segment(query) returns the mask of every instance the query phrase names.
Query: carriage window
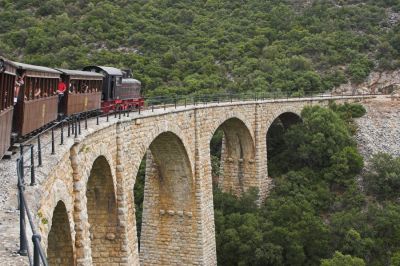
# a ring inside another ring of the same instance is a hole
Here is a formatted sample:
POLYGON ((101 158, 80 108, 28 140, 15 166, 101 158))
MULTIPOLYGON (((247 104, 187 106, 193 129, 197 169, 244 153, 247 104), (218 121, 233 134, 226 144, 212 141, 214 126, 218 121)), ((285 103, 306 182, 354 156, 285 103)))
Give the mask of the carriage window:
POLYGON ((49 79, 48 81, 49 91, 49 95, 53 96, 54 94, 55 88, 54 90, 55 86, 55 79, 49 79))
POLYGON ((19 72, 15 80, 14 88, 14 92, 15 102, 16 102, 22 98, 23 96, 23 89, 26 87, 25 82, 27 82, 27 78, 25 78, 25 74, 19 72))
POLYGON ((30 93, 33 89, 34 83, 34 79, 29 77, 26 82, 25 87, 21 87, 24 88, 24 100, 29 100, 30 98, 31 93, 30 95, 30 93))
POLYGON ((4 110, 6 108, 7 104, 6 100, 7 90, 7 84, 6 75, 2 73, 0 73, 0 111, 4 110))
POLYGON ((79 80, 77 80, 77 93, 81 93, 81 81, 79 80))
POLYGON ((58 85, 58 80, 56 79, 52 79, 51 82, 50 88, 52 96, 53 95, 55 95, 57 91, 58 85))
POLYGON ((38 86, 35 88, 34 93, 34 98, 37 99, 43 96, 44 95, 46 95, 46 80, 44 79, 38 79, 38 86))
POLYGON ((49 85, 50 80, 48 79, 43 79, 42 78, 41 83, 39 94, 40 92, 39 97, 41 96, 46 97, 47 97, 51 95, 49 86, 50 84, 49 85))
POLYGON ((4 74, 0 74, 0 101, 1 99, 0 107, 0 111, 6 109, 9 105, 8 106, 8 101, 10 89, 9 90, 10 82, 9 84, 10 78, 10 76, 6 74, 2 73, 4 74))
POLYGON ((11 76, 10 78, 9 91, 9 100, 8 105, 11 106, 14 104, 14 97, 17 97, 14 94, 15 78, 15 76, 11 76))
POLYGON ((39 98, 43 89, 43 80, 38 78, 36 80, 36 84, 33 91, 33 99, 35 99, 39 98))
POLYGON ((77 93, 77 88, 76 81, 71 81, 70 84, 70 89, 72 93, 77 93))
POLYGON ((6 85, 5 87, 6 82, 5 78, 5 74, 1 73, 0 74, 0 111, 4 110, 5 108, 5 97, 6 85))

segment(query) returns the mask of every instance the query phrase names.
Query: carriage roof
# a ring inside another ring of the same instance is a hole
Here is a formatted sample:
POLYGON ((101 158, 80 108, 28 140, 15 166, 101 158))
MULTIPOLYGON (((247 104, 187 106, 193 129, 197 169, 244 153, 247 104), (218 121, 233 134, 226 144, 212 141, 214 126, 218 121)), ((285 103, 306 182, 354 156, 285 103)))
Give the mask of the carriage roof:
POLYGON ((62 74, 70 76, 70 79, 76 79, 95 80, 102 80, 104 76, 103 74, 95 72, 85 71, 77 70, 73 70, 63 69, 57 68, 58 71, 62 72, 62 74))
POLYGON ((121 70, 113 67, 101 66, 88 66, 83 69, 85 70, 92 69, 94 68, 103 71, 107 74, 113 76, 121 76, 123 75, 121 70))
POLYGON ((1 56, 0 57, 0 65, 4 65, 2 66, 0 66, 0 72, 3 71, 5 73, 12 75, 16 75, 16 66, 11 62, 13 61, 8 60, 5 58, 1 56))
POLYGON ((22 63, 17 62, 13 62, 17 69, 21 69, 26 71, 26 76, 32 77, 51 78, 59 78, 61 73, 60 71, 51 68, 40 66, 33 65, 22 63))

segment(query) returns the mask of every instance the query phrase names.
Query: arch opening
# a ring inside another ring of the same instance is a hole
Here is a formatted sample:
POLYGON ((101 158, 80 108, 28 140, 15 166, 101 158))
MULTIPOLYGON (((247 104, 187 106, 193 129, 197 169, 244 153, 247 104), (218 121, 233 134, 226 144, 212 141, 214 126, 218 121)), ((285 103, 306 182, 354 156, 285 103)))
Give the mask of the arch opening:
POLYGON ((117 262, 119 257, 120 241, 117 210, 117 206, 114 188, 114 184, 110 166, 106 158, 100 155, 94 162, 92 167, 87 185, 86 198, 87 196, 87 207, 91 247, 92 261, 94 265, 117 262))
POLYGON ((75 260, 73 250, 73 246, 71 234, 70 225, 67 212, 65 205, 62 201, 59 201, 56 206, 53 212, 52 223, 48 238, 48 243, 47 254, 49 265, 75 265, 75 260))
POLYGON ((275 177, 281 174, 279 169, 278 164, 286 161, 282 153, 286 148, 286 144, 284 138, 285 132, 292 126, 303 122, 300 116, 294 113, 290 112, 285 112, 278 116, 271 124, 268 129, 266 138, 267 148, 268 175, 269 177, 275 177))
MULTIPOLYGON (((190 161, 184 145, 180 138, 171 132, 164 132, 156 137, 150 145, 146 153, 143 205, 141 230, 140 235, 140 252, 139 250, 141 264, 162 265, 173 264, 184 265, 188 263, 194 263, 187 258, 191 258, 197 257, 196 251, 193 247, 197 245, 197 224, 196 219, 197 215, 196 211, 194 178, 190 161)), ((136 183, 142 181, 136 179, 136 183)), ((134 190, 134 194, 139 192, 134 190)))
POLYGON ((143 204, 144 198, 145 175, 146 171, 146 155, 144 155, 139 166, 136 177, 135 181, 133 194, 134 196, 135 213, 136 233, 138 246, 138 250, 140 250, 141 231, 142 227, 143 204))
POLYGON ((213 185, 222 191, 231 193, 237 196, 241 195, 251 187, 258 187, 255 178, 255 165, 254 161, 255 153, 254 141, 246 125, 240 119, 234 118, 230 118, 222 123, 215 132, 210 141, 210 152, 212 171, 213 185))

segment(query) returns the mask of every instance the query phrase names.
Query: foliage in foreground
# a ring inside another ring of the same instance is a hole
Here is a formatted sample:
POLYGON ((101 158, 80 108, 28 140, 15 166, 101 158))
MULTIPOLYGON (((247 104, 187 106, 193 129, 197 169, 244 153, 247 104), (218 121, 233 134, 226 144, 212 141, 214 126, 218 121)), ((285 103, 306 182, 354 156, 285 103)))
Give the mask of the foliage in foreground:
POLYGON ((380 200, 390 200, 394 201, 399 200, 400 182, 400 158, 394 158, 386 154, 380 154, 372 159, 372 168, 373 170, 366 174, 366 178, 365 179, 368 192, 376 197, 380 200))
MULTIPOLYGON (((392 162, 398 160, 385 155, 376 155, 375 161, 387 160, 388 164, 380 165, 374 164, 371 172, 376 183, 367 182, 368 197, 361 191, 355 177, 360 171, 363 165, 362 157, 358 153, 351 135, 350 128, 339 111, 320 107, 306 107, 302 113, 303 123, 293 126, 287 130, 283 137, 284 147, 269 163, 273 165, 279 175, 274 176, 275 186, 265 203, 259 208, 255 208, 256 191, 250 191, 239 199, 215 189, 215 216, 217 239, 218 265, 321 265, 382 265, 395 265, 400 249, 400 228, 398 224, 400 217, 399 190, 389 191, 390 198, 382 198, 382 193, 386 195, 387 187, 378 185, 389 177, 395 182, 400 175, 400 169, 392 162)), ((338 106, 339 110, 350 108, 338 106)))
POLYGON ((365 266, 365 262, 362 259, 350 256, 351 255, 343 255, 343 254, 339 252, 335 252, 334 257, 331 259, 323 259, 321 262, 321 266, 365 266))

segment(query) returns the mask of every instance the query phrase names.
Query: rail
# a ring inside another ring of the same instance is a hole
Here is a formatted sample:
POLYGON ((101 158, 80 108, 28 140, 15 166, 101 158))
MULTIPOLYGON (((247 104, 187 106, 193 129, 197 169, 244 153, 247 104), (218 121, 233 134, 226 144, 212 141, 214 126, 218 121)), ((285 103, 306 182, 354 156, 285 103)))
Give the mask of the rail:
POLYGON ((330 98, 334 99, 352 96, 360 98, 375 96, 375 94, 338 94, 315 92, 304 92, 293 94, 276 92, 274 93, 251 93, 206 95, 163 97, 154 97, 144 98, 144 106, 131 106, 125 107, 117 104, 112 107, 112 112, 106 112, 102 109, 93 110, 88 112, 76 114, 65 118, 51 125, 37 134, 31 137, 20 144, 20 154, 17 160, 18 192, 20 219, 20 240, 19 255, 28 256, 30 264, 34 266, 44 265, 48 265, 45 254, 40 243, 41 238, 36 229, 24 194, 25 186, 25 169, 29 169, 30 177, 30 186, 36 185, 35 168, 42 166, 43 162, 42 157, 44 148, 51 145, 51 155, 56 154, 56 142, 60 145, 65 144, 65 138, 78 137, 82 132, 82 126, 86 131, 88 128, 88 118, 95 118, 96 125, 100 125, 101 119, 105 122, 109 122, 111 117, 115 119, 119 119, 123 116, 129 117, 131 113, 136 112, 140 115, 145 109, 152 112, 156 109, 176 108, 180 106, 186 107, 191 106, 206 105, 212 103, 216 104, 229 103, 240 101, 292 101, 296 99, 321 99, 330 98), (26 218, 27 216, 32 234, 33 252, 33 257, 30 251, 26 228, 26 218), (45 143, 42 142, 43 134, 50 132, 50 139, 45 143), (34 143, 36 142, 36 152, 34 143), (29 164, 25 165, 26 160, 29 164))

